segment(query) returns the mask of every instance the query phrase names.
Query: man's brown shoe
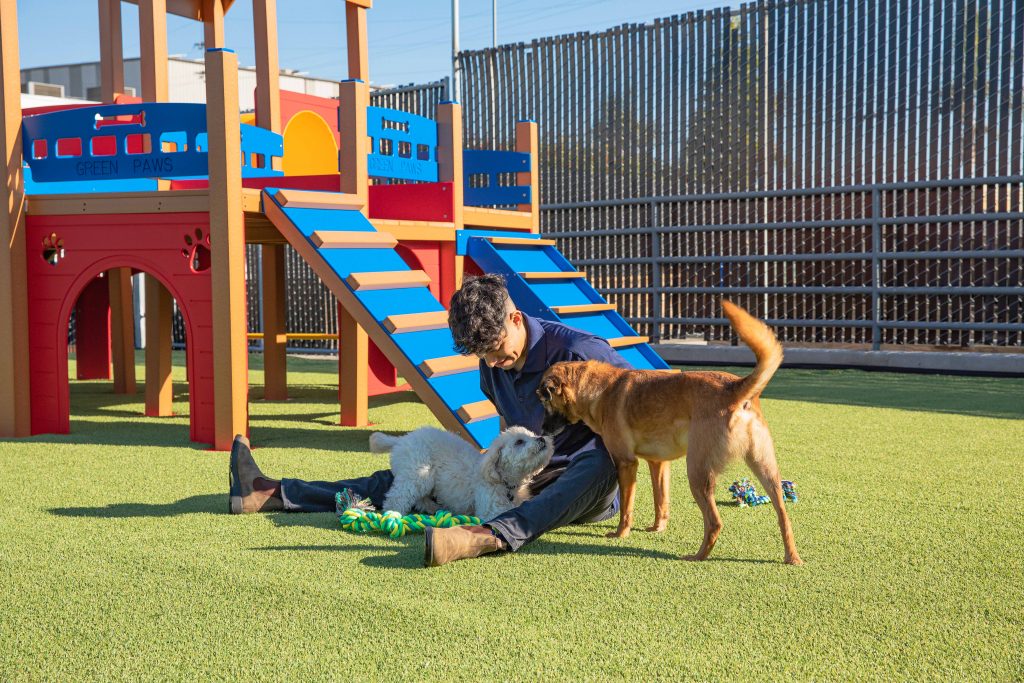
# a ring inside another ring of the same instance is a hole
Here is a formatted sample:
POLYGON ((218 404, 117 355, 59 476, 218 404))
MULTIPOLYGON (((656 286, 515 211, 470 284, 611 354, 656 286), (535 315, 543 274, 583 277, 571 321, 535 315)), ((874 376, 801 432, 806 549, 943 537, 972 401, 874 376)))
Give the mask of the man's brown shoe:
POLYGON ((424 567, 437 567, 456 560, 474 558, 489 553, 504 549, 503 542, 487 528, 479 526, 458 526, 447 528, 438 528, 426 527, 425 532, 425 544, 424 567))
POLYGON ((237 435, 232 446, 229 467, 229 509, 232 514, 275 511, 284 510, 278 487, 256 487, 257 480, 267 481, 252 456, 249 441, 242 435, 237 435))

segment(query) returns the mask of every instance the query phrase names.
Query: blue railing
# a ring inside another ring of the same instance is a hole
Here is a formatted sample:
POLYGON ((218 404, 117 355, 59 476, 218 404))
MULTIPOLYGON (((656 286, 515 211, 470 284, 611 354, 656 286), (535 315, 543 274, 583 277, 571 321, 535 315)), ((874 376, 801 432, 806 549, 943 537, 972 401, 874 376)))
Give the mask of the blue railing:
MULTIPOLYGON (((208 152, 205 105, 181 103, 144 103, 77 108, 26 117, 23 122, 24 156, 36 183, 51 182, 117 180, 161 177, 165 178, 204 177, 208 175, 208 152)), ((273 157, 283 157, 283 140, 279 134, 242 123, 241 127, 242 177, 261 177, 283 175, 273 169, 273 157)))
POLYGON ((531 200, 531 187, 527 185, 502 184, 502 176, 509 178, 508 174, 530 171, 530 153, 487 150, 463 150, 463 172, 465 177, 464 204, 468 206, 487 206, 529 204, 531 200))
POLYGON ((370 176, 394 179, 433 182, 438 181, 438 170, 436 153, 438 142, 438 132, 437 123, 430 119, 402 111, 372 106, 367 108, 367 133, 371 140, 371 152, 368 156, 368 171, 370 176))

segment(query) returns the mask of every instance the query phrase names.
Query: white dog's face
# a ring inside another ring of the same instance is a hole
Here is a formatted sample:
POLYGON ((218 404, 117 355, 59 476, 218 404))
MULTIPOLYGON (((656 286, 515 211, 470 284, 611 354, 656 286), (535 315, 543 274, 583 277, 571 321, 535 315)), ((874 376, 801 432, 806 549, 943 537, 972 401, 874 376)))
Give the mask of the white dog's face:
POLYGON ((514 426, 499 434, 487 450, 482 468, 484 477, 495 483, 517 484, 537 473, 547 465, 553 453, 553 441, 551 437, 538 436, 524 427, 514 426))

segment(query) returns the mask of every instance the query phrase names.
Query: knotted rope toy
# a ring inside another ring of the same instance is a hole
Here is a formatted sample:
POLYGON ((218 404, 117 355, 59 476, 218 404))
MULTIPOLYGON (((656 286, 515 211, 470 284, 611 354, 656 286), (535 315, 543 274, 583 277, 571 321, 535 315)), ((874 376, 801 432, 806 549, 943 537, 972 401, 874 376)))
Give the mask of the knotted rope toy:
POLYGON ((729 490, 732 494, 733 498, 737 501, 740 507, 755 506, 764 504, 770 502, 770 497, 757 494, 754 486, 746 477, 740 481, 734 481, 729 490))
POLYGON ((354 495, 349 489, 336 493, 336 509, 342 528, 347 531, 358 533, 381 532, 395 540, 411 533, 422 533, 426 527, 445 528, 463 525, 481 525, 481 520, 475 516, 463 515, 456 515, 444 510, 439 510, 432 515, 418 514, 402 515, 396 511, 377 512, 369 501, 354 495))
MULTIPOLYGON (((732 494, 733 498, 737 501, 740 507, 755 506, 765 504, 770 502, 770 497, 757 494, 754 485, 746 478, 739 481, 734 481, 729 490, 732 494)), ((796 503, 798 499, 797 497, 795 484, 791 481, 784 479, 781 483, 784 500, 796 503)))

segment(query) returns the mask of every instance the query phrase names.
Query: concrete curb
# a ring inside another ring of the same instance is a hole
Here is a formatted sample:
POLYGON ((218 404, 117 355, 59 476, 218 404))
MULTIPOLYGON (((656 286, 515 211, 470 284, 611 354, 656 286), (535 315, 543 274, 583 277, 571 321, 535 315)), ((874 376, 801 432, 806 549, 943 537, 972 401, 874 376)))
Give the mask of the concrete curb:
MULTIPOLYGON (((851 368, 947 374, 968 374, 1014 376, 1024 376, 1024 353, 921 352, 917 351, 872 351, 836 349, 786 348, 783 367, 851 368)), ((747 346, 684 344, 656 344, 651 347, 669 363, 689 365, 753 365, 755 361, 753 354, 747 346)))

